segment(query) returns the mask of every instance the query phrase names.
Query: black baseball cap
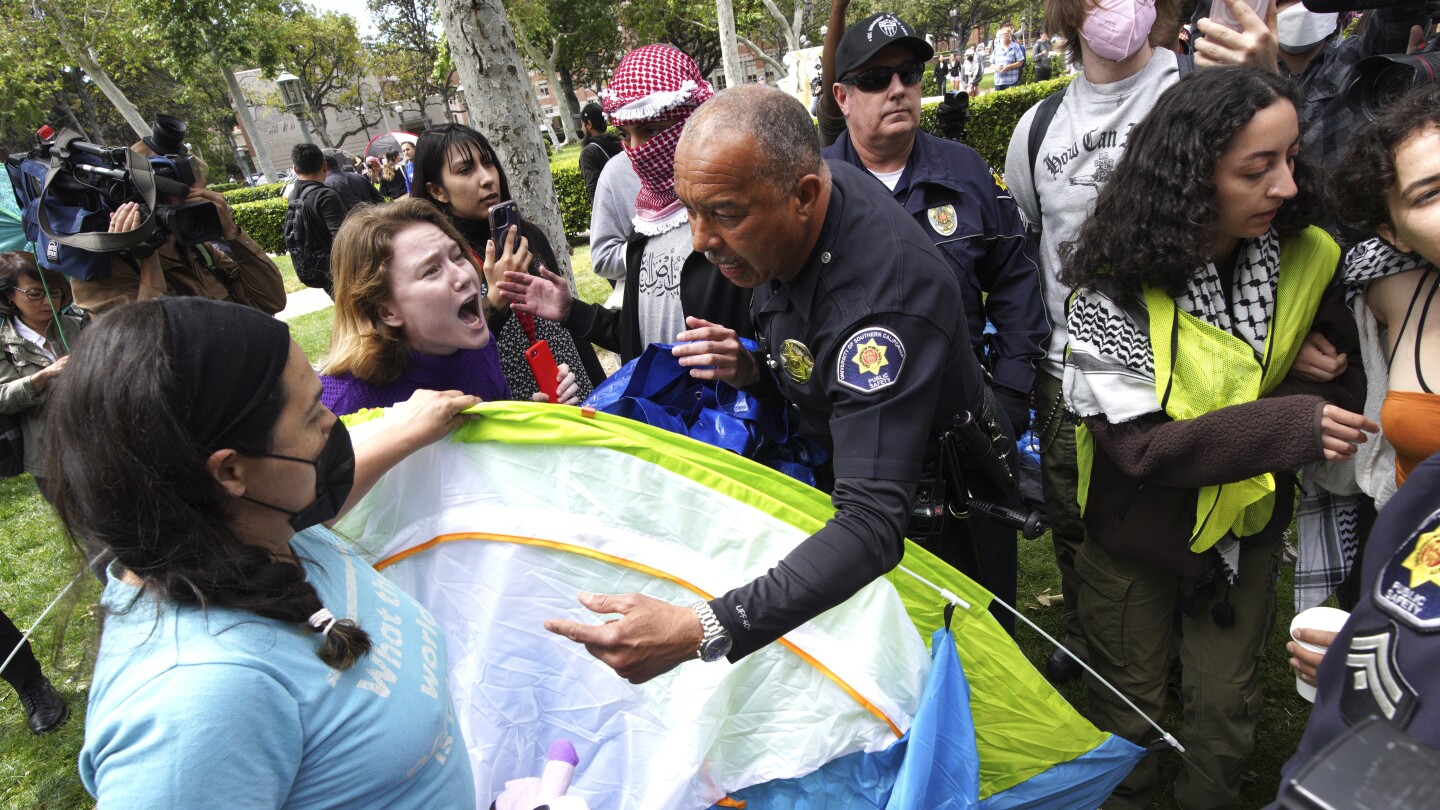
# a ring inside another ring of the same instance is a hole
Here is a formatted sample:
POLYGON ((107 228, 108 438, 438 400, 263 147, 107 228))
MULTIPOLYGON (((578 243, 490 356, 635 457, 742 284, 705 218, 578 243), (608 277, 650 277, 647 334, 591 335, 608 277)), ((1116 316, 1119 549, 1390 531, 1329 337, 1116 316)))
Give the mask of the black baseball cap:
POLYGON ((916 35, 912 27, 890 12, 882 12, 870 16, 850 26, 846 31, 837 49, 836 62, 836 78, 840 81, 887 46, 898 44, 907 46, 913 53, 918 61, 925 62, 933 57, 934 51, 931 45, 916 35))
POLYGON ((589 102, 582 109, 579 116, 582 121, 589 122, 595 130, 603 132, 608 127, 604 117, 601 105, 594 102, 589 102))

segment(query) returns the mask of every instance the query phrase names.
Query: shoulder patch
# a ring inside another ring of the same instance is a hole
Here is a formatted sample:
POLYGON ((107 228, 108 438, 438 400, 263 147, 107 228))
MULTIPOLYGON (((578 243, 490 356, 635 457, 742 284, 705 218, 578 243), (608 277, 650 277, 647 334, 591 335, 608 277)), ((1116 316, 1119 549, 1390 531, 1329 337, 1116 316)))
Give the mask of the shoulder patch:
POLYGON ((991 174, 996 186, 1002 191, 1008 194, 1009 191, 1007 186, 999 174, 992 169, 991 174))
POLYGON ((958 225, 955 208, 952 203, 928 209, 928 221, 936 233, 942 236, 950 236, 954 234, 958 225))
POLYGON ((1379 714, 1401 728, 1407 727, 1419 703, 1419 695, 1399 667, 1398 645, 1400 637, 1398 627, 1392 622, 1388 626, 1374 629, 1357 629, 1353 635, 1345 659, 1345 674, 1340 683, 1340 714, 1347 724, 1352 726, 1366 718, 1379 714))
POLYGON ((1381 571, 1372 597, 1381 610, 1401 623, 1422 632, 1440 631, 1440 510, 1427 516, 1396 551, 1381 571))
POLYGON ((879 327, 870 327, 857 331, 845 341, 837 355, 836 379, 840 384, 862 393, 872 393, 888 387, 898 382, 906 357, 906 350, 898 336, 890 330, 879 327))

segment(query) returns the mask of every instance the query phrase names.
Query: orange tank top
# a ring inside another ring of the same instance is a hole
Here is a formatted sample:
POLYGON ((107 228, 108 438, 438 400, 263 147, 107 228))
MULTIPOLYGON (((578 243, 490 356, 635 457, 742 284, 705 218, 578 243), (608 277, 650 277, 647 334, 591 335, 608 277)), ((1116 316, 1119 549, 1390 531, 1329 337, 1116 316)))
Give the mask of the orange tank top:
POLYGON ((1388 391, 1379 416, 1383 434, 1396 450, 1396 484, 1401 485, 1414 467, 1440 449, 1440 393, 1388 391))
POLYGON ((1425 379, 1421 363, 1422 340, 1425 325, 1440 288, 1440 274, 1433 269, 1426 269, 1417 285, 1395 339, 1389 365, 1393 368, 1400 345, 1400 339, 1407 330, 1423 293, 1425 299, 1417 320, 1413 350, 1413 361, 1420 392, 1388 390, 1380 415, 1382 431, 1396 451, 1396 486, 1401 485, 1414 467, 1440 449, 1440 395, 1434 392, 1425 379))

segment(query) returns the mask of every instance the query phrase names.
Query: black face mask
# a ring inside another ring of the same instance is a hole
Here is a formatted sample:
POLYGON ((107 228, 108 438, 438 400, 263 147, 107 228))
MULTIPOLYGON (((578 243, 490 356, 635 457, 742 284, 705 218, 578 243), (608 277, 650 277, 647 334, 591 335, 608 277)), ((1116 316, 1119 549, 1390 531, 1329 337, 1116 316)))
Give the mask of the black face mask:
POLYGON ((337 420, 332 429, 325 445, 315 460, 272 454, 256 454, 261 456, 314 465, 316 477, 316 499, 297 513, 242 495, 242 499, 288 515, 291 527, 297 532, 323 523, 338 515, 353 486, 355 466, 355 456, 348 432, 343 423, 337 420))

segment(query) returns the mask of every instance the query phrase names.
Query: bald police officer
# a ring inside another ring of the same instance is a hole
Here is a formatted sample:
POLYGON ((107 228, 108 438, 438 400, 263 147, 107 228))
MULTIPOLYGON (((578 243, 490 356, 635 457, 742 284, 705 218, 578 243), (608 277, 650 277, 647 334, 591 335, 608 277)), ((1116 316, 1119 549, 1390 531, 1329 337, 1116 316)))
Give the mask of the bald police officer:
POLYGON ((832 450, 835 516, 764 575, 709 602, 677 606, 637 594, 583 596, 581 602, 596 613, 620 613, 621 619, 597 626, 551 619, 545 627, 580 643, 630 681, 641 683, 691 658, 738 660, 853 595, 899 562, 913 496, 935 448, 935 437, 959 413, 994 414, 981 368, 969 344, 966 318, 956 279, 914 220, 892 201, 871 191, 872 178, 849 164, 822 160, 817 133, 801 103, 779 91, 749 84, 722 92, 694 113, 678 146, 675 170, 676 191, 689 212, 694 244, 734 284, 755 290, 750 315, 769 352, 755 356, 743 350, 732 328, 691 318, 674 352, 697 379, 720 379, 767 396, 782 396, 796 407, 803 434, 832 450))

